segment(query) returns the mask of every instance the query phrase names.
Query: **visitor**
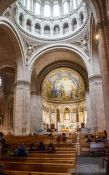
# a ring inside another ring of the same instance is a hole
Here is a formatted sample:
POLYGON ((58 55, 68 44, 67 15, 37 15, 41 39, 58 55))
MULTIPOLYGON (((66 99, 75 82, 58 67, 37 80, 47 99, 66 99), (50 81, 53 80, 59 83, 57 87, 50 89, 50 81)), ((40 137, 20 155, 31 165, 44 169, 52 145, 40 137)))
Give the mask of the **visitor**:
POLYGON ((46 148, 43 142, 40 142, 37 148, 37 150, 42 152, 46 151, 46 148))
POLYGON ((35 144, 31 143, 29 147, 29 151, 36 151, 36 147, 35 144))
POLYGON ((6 143, 4 144, 3 145, 1 150, 1 154, 7 157, 11 157, 14 156, 14 151, 10 145, 6 143))
POLYGON ((24 145, 22 144, 18 146, 15 150, 15 157, 27 157, 28 155, 28 153, 24 145))
POLYGON ((3 133, 4 132, 0 132, 0 142, 3 144, 6 142, 5 137, 3 133))
POLYGON ((65 133, 62 133, 62 141, 65 142, 66 142, 66 140, 67 138, 65 133))
POLYGON ((62 137, 63 136, 59 135, 56 140, 57 140, 58 143, 61 142, 62 138, 62 137))
POLYGON ((56 152, 55 151, 55 149, 52 143, 49 143, 48 147, 47 148, 47 152, 50 153, 56 152))

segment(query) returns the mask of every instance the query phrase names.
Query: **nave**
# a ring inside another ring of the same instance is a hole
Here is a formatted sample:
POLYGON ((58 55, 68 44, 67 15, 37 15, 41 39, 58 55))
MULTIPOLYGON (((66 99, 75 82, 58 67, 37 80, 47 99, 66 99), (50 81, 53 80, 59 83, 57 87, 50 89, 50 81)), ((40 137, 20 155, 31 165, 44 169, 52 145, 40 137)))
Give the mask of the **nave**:
MULTIPOLYGON (((42 152, 36 151, 29 152, 29 154, 27 158, 19 157, 21 158, 10 157, 2 156, 1 161, 4 165, 5 169, 5 173, 9 175, 67 175, 73 173, 72 175, 75 175, 76 165, 77 148, 76 147, 76 136, 72 136, 72 138, 67 138, 67 140, 68 141, 64 142, 57 143, 56 138, 53 138, 52 142, 55 147, 56 151, 53 153, 42 152)), ((13 136, 9 137, 6 137, 7 142, 14 148, 20 143, 22 143, 28 148, 30 143, 34 143, 42 141, 46 144, 47 146, 50 141, 50 140, 49 136, 30 136, 32 137, 26 136, 13 136)))

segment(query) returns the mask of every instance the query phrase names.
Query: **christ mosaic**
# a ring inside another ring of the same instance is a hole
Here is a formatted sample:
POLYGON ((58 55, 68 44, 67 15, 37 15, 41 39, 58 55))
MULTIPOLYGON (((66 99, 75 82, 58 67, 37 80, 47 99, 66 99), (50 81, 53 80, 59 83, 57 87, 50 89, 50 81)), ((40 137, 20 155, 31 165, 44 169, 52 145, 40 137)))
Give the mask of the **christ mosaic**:
POLYGON ((80 74, 76 71, 70 68, 62 67, 64 68, 58 68, 51 71, 45 78, 42 84, 42 96, 43 96, 49 99, 54 100, 72 100, 79 99, 83 97, 84 97, 85 93, 85 88, 84 81, 80 74))

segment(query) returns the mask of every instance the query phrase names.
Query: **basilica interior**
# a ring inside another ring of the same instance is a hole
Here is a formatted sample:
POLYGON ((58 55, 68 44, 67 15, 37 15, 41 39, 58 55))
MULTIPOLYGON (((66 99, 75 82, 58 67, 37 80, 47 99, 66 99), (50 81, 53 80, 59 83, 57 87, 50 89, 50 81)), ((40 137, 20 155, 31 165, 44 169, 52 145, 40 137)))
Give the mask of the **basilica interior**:
POLYGON ((46 130, 47 128, 54 129, 58 131, 75 131, 83 125, 86 129, 90 129, 92 132, 97 131, 109 130, 108 103, 108 79, 109 81, 108 70, 108 22, 109 8, 108 0, 102 2, 102 0, 93 2, 93 0, 61 0, 57 1, 31 0, 19 0, 15 1, 6 1, 6 6, 2 1, 0 7, 1 12, 0 21, 0 103, 0 128, 5 134, 12 133, 16 135, 27 135, 33 131, 37 132, 46 130))
MULTIPOLYGON (((98 174, 106 170, 104 168, 109 159, 104 160, 104 156, 109 156, 109 66, 109 0, 0 0, 0 159, 4 166, 1 171, 2 166, 0 162, 0 173, 5 168, 5 175, 62 175, 77 175, 80 170, 84 174, 85 169, 95 170, 100 161, 104 161, 103 167, 98 168, 98 174), (27 159, 21 158, 17 160, 19 144, 22 149, 27 149, 24 155, 27 159), (53 148, 53 154, 49 153, 48 144, 53 144, 55 148, 53 148), (43 151, 39 149, 40 142, 46 144, 43 151), (85 155, 87 160, 81 159, 80 155, 85 155), (6 153, 6 144, 11 146, 6 153), (33 151, 29 147, 30 142, 31 144, 33 151), (94 160, 98 155, 99 159, 94 160), (102 156, 103 160, 99 158, 102 156), (86 162, 89 163, 87 167, 86 162), (3 149, 5 146, 5 152, 3 149)), ((109 174, 108 167, 107 174, 109 174)))

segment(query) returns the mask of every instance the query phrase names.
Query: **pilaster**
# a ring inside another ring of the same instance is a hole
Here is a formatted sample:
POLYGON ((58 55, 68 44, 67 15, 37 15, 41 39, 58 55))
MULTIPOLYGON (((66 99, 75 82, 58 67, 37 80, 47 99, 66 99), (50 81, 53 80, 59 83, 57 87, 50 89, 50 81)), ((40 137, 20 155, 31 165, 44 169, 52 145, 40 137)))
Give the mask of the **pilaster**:
POLYGON ((15 83, 14 100, 14 127, 13 125, 14 129, 14 134, 17 135, 28 135, 30 132, 30 83, 25 81, 18 81, 15 83))

